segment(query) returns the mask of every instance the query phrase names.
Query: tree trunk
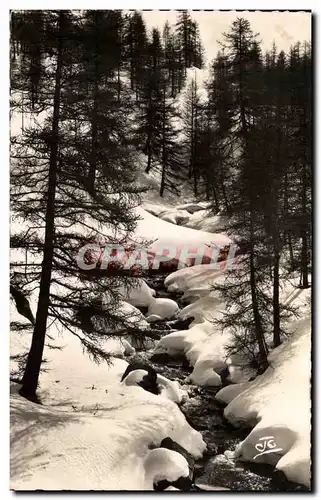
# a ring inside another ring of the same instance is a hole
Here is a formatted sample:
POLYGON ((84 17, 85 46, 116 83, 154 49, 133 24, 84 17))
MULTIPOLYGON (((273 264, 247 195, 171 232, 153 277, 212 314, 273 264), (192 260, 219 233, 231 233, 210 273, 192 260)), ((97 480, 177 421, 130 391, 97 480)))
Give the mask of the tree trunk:
POLYGON ((274 347, 281 345, 280 334, 280 315, 279 292, 279 268, 280 256, 278 250, 274 247, 274 255, 273 278, 273 339, 274 347))
POLYGON ((147 166, 145 170, 146 174, 147 172, 148 174, 151 169, 151 162, 152 158, 151 143, 150 137, 148 137, 147 144, 147 155, 148 157, 147 166))
POLYGON ((98 128, 97 123, 98 105, 98 101, 97 97, 98 93, 98 89, 97 80, 95 79, 94 87, 93 104, 93 111, 91 123, 91 153, 88 179, 89 183, 89 192, 94 194, 95 189, 96 167, 97 144, 98 128))
POLYGON ((260 356, 260 360, 263 369, 266 369, 268 365, 267 354, 267 349, 264 337, 264 334, 260 315, 259 310, 257 298, 256 284, 255 271, 254 257, 253 244, 250 251, 250 283, 251 289, 252 307, 254 319, 256 337, 258 344, 260 356))
POLYGON ((118 66, 117 71, 117 98, 118 104, 120 101, 121 86, 120 73, 120 66, 118 66))
POLYGON ((162 134, 162 173, 160 189, 160 196, 162 197, 164 193, 165 187, 166 165, 166 148, 165 143, 166 139, 165 135, 166 107, 166 97, 165 88, 164 86, 163 105, 163 113, 162 134))
MULTIPOLYGON (((98 55, 98 51, 97 40, 95 45, 96 53, 92 55, 95 58, 94 63, 94 77, 93 100, 93 107, 91 121, 91 151, 89 171, 88 182, 89 180, 89 193, 94 194, 95 187, 96 167, 97 143, 98 125, 97 127, 98 113, 98 76, 99 68, 98 55)), ((95 15, 95 23, 98 24, 99 20, 99 15, 98 10, 95 15)))
POLYGON ((62 58, 63 54, 62 39, 65 15, 63 11, 59 12, 59 28, 58 41, 57 64, 55 78, 55 87, 54 104, 52 124, 52 139, 49 163, 49 175, 46 214, 46 224, 42 268, 35 326, 25 372, 23 378, 23 383, 20 394, 28 399, 37 401, 36 393, 45 340, 48 313, 50 296, 50 285, 51 279, 55 229, 54 224, 55 197, 57 180, 57 163, 59 131, 61 88, 62 58))
POLYGON ((304 230, 301 233, 302 244, 301 255, 301 268, 302 282, 302 286, 303 288, 307 288, 309 287, 308 276, 308 249, 307 236, 307 232, 308 231, 304 230))
POLYGON ((295 267, 294 256, 293 247, 292 243, 291 232, 288 232, 287 236, 288 242, 287 240, 289 249, 290 261, 291 271, 293 271, 295 267))

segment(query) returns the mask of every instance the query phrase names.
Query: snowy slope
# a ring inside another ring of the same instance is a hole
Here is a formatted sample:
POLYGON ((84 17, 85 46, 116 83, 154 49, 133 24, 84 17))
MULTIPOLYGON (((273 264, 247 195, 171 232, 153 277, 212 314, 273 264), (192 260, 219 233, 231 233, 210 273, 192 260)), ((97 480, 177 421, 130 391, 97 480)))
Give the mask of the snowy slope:
MULTIPOLYGON (((136 490, 153 489, 150 474, 149 448, 160 444, 161 440, 168 436, 175 440, 196 456, 201 456, 205 446, 199 433, 191 429, 177 406, 169 400, 153 395, 140 388, 123 386, 120 391, 118 386, 109 392, 99 407, 90 411, 61 411, 59 406, 40 406, 22 399, 17 393, 14 386, 11 398, 11 488, 17 490, 43 489, 48 490, 70 489, 75 490, 136 490)), ((157 467, 157 475, 165 477, 168 466, 167 460, 159 460, 157 467)))
POLYGON ((304 319, 292 324, 293 330, 292 336, 279 347, 271 352, 269 357, 270 367, 259 377, 243 386, 234 385, 234 393, 230 387, 222 388, 215 398, 229 403, 224 412, 225 417, 235 425, 245 424, 255 426, 252 431, 235 452, 235 457, 247 461, 272 463, 279 470, 283 471, 289 480, 310 487, 310 436, 311 410, 310 406, 311 390, 310 384, 311 362, 311 319, 308 314, 304 319), (261 451, 268 451, 260 456, 255 456, 261 451), (274 454, 272 445, 279 450, 274 454), (266 436, 272 439, 269 446, 266 436))
POLYGON ((136 236, 150 240, 157 239, 164 243, 191 244, 196 243, 226 245, 230 243, 230 239, 225 235, 217 234, 209 232, 196 230, 182 226, 178 226, 162 220, 148 212, 139 206, 136 210, 141 219, 138 224, 135 232, 136 236))
MULTIPOLYGON (((11 411, 11 488, 17 490, 47 489, 106 490, 129 490, 152 489, 154 479, 151 475, 155 468, 155 454, 149 457, 150 448, 158 446, 164 437, 171 437, 196 457, 201 457, 205 447, 201 435, 189 426, 177 405, 168 399, 168 395, 156 396, 138 387, 128 387, 119 381, 128 364, 125 360, 115 359, 110 367, 106 362, 96 365, 83 353, 79 339, 67 332, 60 333, 53 324, 49 332, 55 339, 49 342, 64 349, 58 350, 45 347, 44 357, 49 361, 42 366, 47 370, 41 373, 39 395, 44 405, 36 405, 21 398, 17 393, 17 385, 12 383, 11 411)), ((172 474, 181 474, 185 466, 170 455, 166 457, 160 457, 157 465, 158 477, 165 477, 170 467, 172 474)), ((16 353, 27 350, 31 339, 31 334, 11 332, 11 352, 16 353)), ((166 380, 162 381, 166 390, 166 380)), ((14 309, 12 315, 15 319, 14 309)))

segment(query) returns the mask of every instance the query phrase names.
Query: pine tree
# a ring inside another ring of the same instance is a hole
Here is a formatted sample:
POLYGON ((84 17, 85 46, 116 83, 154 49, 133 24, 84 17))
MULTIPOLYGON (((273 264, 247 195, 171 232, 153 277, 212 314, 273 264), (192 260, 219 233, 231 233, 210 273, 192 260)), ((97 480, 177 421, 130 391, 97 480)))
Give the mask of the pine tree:
POLYGON ((182 115, 183 129, 188 166, 188 178, 193 180, 194 195, 198 197, 198 185, 200 176, 200 172, 198 168, 198 144, 200 109, 200 99, 195 73, 194 77, 188 85, 185 94, 184 105, 182 115))
POLYGON ((143 151, 147 156, 147 161, 146 174, 150 171, 159 153, 161 129, 161 117, 162 97, 161 82, 163 78, 163 70, 164 56, 160 33, 157 29, 153 29, 152 34, 152 38, 148 47, 148 55, 147 64, 144 74, 145 75, 140 88, 140 99, 138 103, 138 113, 137 118, 138 122, 138 126, 136 130, 137 141, 141 146, 143 151))
POLYGON ((141 12, 135 11, 130 15, 128 15, 124 23, 124 34, 123 38, 125 59, 125 63, 127 62, 129 69, 131 89, 135 91, 137 101, 139 98, 139 89, 144 77, 144 71, 147 55, 147 49, 148 43, 146 26, 143 18, 141 12))
POLYGON ((259 45, 247 19, 238 18, 232 25, 229 33, 224 34, 224 46, 226 61, 228 65, 228 76, 233 86, 233 95, 234 101, 233 112, 229 117, 229 123, 232 125, 228 135, 234 139, 234 167, 236 174, 233 186, 236 194, 234 203, 231 210, 228 230, 237 235, 237 242, 241 247, 247 245, 247 255, 242 259, 241 270, 235 270, 228 274, 225 286, 219 288, 227 302, 227 312, 222 323, 232 328, 238 324, 241 328, 241 339, 236 331, 235 343, 243 344, 244 329, 252 346, 254 340, 258 350, 257 362, 261 369, 267 368, 267 347, 264 334, 270 315, 267 305, 267 299, 265 273, 261 271, 265 258, 262 254, 261 195, 264 189, 264 180, 259 168, 261 156, 259 137, 256 128, 256 121, 260 114, 259 103, 260 84, 262 73, 262 62, 259 45))
POLYGON ((219 52, 212 64, 210 77, 206 83, 207 97, 207 114, 210 125, 209 132, 212 136, 211 157, 209 168, 211 169, 212 189, 214 197, 214 209, 217 211, 222 208, 228 214, 234 195, 233 189, 231 189, 231 183, 233 179, 233 171, 231 167, 233 163, 234 154, 237 154, 238 144, 236 144, 233 135, 233 125, 232 121, 233 109, 233 89, 231 80, 229 77, 229 64, 227 59, 222 52, 219 52))
MULTIPOLYGON (((30 58, 33 54, 34 35, 30 30, 30 19, 38 16, 37 11, 19 13, 19 26, 11 33, 14 43, 21 48, 15 64, 21 72, 17 87, 12 88, 12 94, 18 102, 17 94, 24 92, 24 106, 34 119, 40 109, 44 112, 41 119, 33 120, 23 134, 12 136, 11 153, 11 204, 13 216, 20 224, 20 230, 12 234, 12 246, 18 254, 26 251, 27 263, 18 257, 12 262, 12 285, 23 291, 30 291, 39 287, 39 295, 33 335, 20 394, 36 401, 36 392, 49 318, 55 320, 78 337, 95 361, 109 358, 103 347, 107 335, 124 336, 137 330, 126 315, 118 312, 119 286, 135 286, 136 280, 95 268, 87 270, 77 261, 78 251, 91 241, 102 245, 125 242, 135 226, 136 216, 131 210, 139 201, 139 190, 136 185, 131 148, 126 139, 126 103, 119 103, 117 93, 117 73, 118 57, 114 58, 118 32, 113 11, 102 11, 98 17, 93 11, 78 15, 70 11, 44 11, 40 45, 41 73, 36 86, 31 85, 30 58)), ((97 251, 84 254, 84 265, 99 260, 101 253, 97 251)))
POLYGON ((178 58, 177 41, 175 35, 167 20, 164 26, 163 31, 164 57, 164 72, 171 90, 170 97, 175 98, 179 90, 180 85, 179 82, 181 72, 178 58))
POLYGON ((309 46, 305 43, 302 56, 300 53, 300 43, 291 48, 289 70, 290 100, 292 127, 292 153, 291 158, 295 166, 295 170, 300 187, 299 191, 297 190, 294 230, 301 240, 300 263, 300 283, 304 289, 309 286, 308 277, 311 257, 310 256, 311 242, 311 184, 312 180, 311 139, 311 106, 312 80, 311 51, 309 46))
POLYGON ((194 66, 201 69, 203 66, 203 51, 200 39, 200 36, 198 24, 192 20, 191 15, 186 11, 182 11, 178 16, 176 27, 176 35, 179 42, 181 51, 183 56, 183 70, 186 77, 186 69, 194 66))
POLYGON ((160 124, 161 124, 161 132, 159 142, 159 157, 158 157, 161 167, 161 173, 160 196, 163 196, 165 190, 169 190, 178 193, 179 191, 177 184, 184 178, 182 174, 182 166, 177 139, 179 131, 175 125, 174 121, 177 116, 177 110, 174 102, 169 96, 168 98, 166 81, 164 79, 162 86, 162 100, 160 124))

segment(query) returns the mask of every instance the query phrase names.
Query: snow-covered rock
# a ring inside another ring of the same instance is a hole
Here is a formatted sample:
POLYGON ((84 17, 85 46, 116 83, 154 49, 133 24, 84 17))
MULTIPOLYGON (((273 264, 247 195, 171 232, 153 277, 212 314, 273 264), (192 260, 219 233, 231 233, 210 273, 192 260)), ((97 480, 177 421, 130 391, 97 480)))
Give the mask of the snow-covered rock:
POLYGON ((161 316, 155 314, 151 314, 147 316, 146 319, 147 322, 150 323, 156 322, 162 320, 161 316))
POLYGON ((165 377, 157 373, 157 383, 160 388, 160 395, 178 404, 180 404, 183 400, 187 398, 187 392, 181 389, 180 385, 178 381, 172 381, 165 377))
POLYGON ((124 287, 121 289, 121 293, 125 301, 132 305, 136 307, 148 307, 150 303, 156 292, 148 286, 144 279, 138 279, 137 287, 126 289, 124 287))
MULTIPOLYGON (((180 388, 180 384, 176 381, 172 381, 165 377, 159 374, 158 373, 156 379, 153 384, 153 389, 158 392, 159 395, 174 402, 178 404, 182 402, 183 399, 187 397, 187 393, 180 388)), ((136 386, 144 383, 148 383, 150 377, 147 371, 143 369, 137 369, 130 372, 125 378, 122 383, 127 386, 136 386)))
POLYGON ((147 456, 144 463, 145 469, 145 490, 153 490, 153 485, 158 483, 163 480, 167 480, 169 482, 175 482, 180 478, 189 478, 189 468, 187 460, 178 452, 164 448, 159 448, 150 451, 147 456))
POLYGON ((202 386, 219 386, 222 384, 222 380, 220 374, 227 366, 227 364, 223 362, 222 357, 216 356, 208 356, 204 357, 200 356, 197 360, 194 367, 193 371, 188 378, 192 383, 202 386))
POLYGON ((148 307, 148 311, 147 318, 149 317, 149 322, 151 322, 150 316, 156 316, 162 319, 171 319, 175 317, 179 311, 179 307, 177 303, 173 300, 166 298, 156 298, 152 297, 148 307))
POLYGON ((242 392, 246 389, 251 386, 251 382, 244 382, 242 383, 241 383, 229 385, 225 387, 217 393, 215 397, 219 402, 223 403, 228 404, 242 392))

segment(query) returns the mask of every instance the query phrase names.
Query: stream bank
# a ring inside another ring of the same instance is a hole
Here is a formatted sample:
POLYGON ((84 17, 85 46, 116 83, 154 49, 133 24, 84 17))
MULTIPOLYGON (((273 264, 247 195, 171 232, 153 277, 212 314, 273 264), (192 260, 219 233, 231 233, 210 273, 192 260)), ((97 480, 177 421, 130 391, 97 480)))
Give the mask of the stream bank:
MULTIPOLYGON (((216 387, 198 387, 185 380, 191 371, 185 358, 181 356, 174 359, 167 357, 154 356, 152 351, 138 352, 126 358, 129 363, 141 362, 150 364, 156 372, 172 380, 178 381, 184 390, 188 392, 189 398, 179 406, 190 425, 202 434, 203 438, 207 445, 207 450, 203 458, 195 462, 194 481, 190 491, 207 491, 225 489, 236 491, 310 491, 303 486, 288 481, 283 473, 274 471, 274 467, 267 464, 259 464, 235 462, 223 454, 228 450, 234 450, 239 443, 249 434, 250 429, 238 428, 233 427, 223 416, 224 405, 215 400, 215 394, 221 389, 216 387)), ((157 297, 164 297, 173 299, 180 305, 181 293, 168 293, 164 285, 164 280, 167 275, 158 276, 145 279, 149 286, 155 289, 157 297)), ((156 328, 163 331, 165 335, 173 331, 173 325, 178 331, 188 328, 188 322, 176 322, 163 320, 152 325, 156 328)))

